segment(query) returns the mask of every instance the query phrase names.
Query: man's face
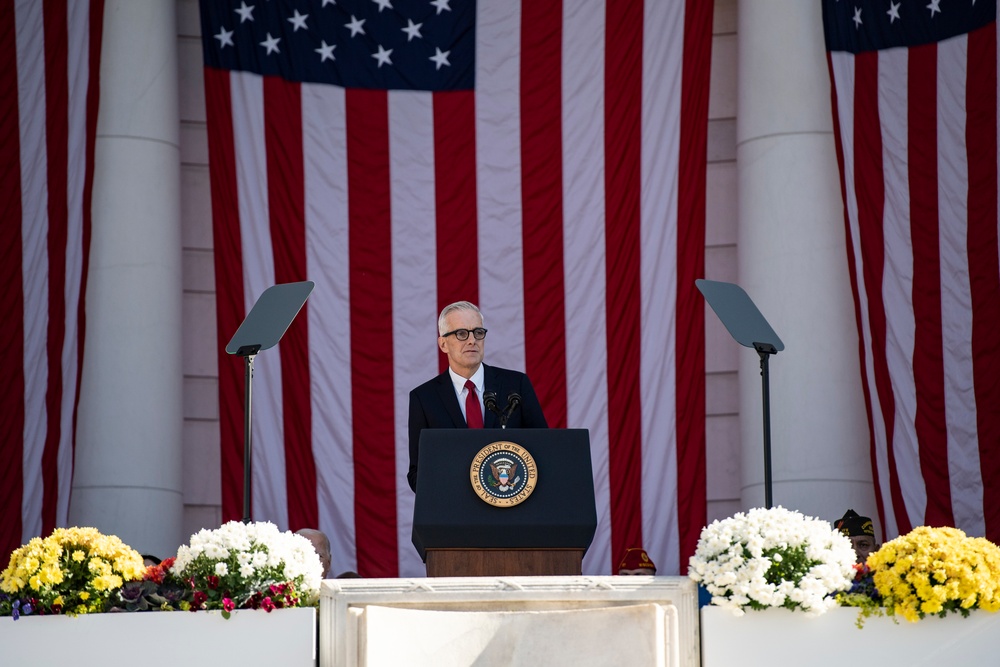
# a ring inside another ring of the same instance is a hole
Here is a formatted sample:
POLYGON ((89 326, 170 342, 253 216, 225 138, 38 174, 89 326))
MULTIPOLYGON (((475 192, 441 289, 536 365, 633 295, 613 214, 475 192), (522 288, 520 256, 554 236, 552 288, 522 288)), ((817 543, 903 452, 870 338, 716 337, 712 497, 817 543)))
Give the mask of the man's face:
MULTIPOLYGON (((448 357, 450 368, 457 374, 469 379, 478 369, 483 360, 484 354, 485 340, 476 340, 472 334, 464 341, 459 341, 455 335, 438 338, 439 347, 448 357)), ((467 329, 471 330, 482 326, 482 317, 473 311, 457 310, 448 314, 445 319, 446 325, 445 333, 459 329, 467 329)))
POLYGON ((322 540, 318 535, 312 534, 305 535, 312 544, 316 552, 320 559, 323 570, 322 577, 326 578, 328 577, 332 558, 330 551, 324 544, 322 540))
POLYGON ((877 550, 877 545, 874 537, 865 535, 859 536, 851 536, 850 539, 857 555, 857 563, 865 563, 869 555, 877 550))

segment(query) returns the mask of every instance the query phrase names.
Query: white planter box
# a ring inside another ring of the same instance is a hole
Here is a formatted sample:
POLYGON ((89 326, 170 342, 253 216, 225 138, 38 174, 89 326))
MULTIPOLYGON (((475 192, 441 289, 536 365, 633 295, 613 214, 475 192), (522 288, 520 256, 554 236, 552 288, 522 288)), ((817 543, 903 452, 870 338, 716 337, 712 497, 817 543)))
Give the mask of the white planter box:
POLYGON ((735 617, 730 611, 710 606, 701 609, 702 667, 740 666, 745 667, 787 665, 838 666, 888 660, 894 664, 910 666, 973 665, 997 664, 1000 654, 1000 614, 974 610, 968 619, 953 613, 945 618, 931 617, 912 623, 900 618, 896 624, 891 618, 868 618, 861 630, 855 626, 859 610, 852 608, 835 608, 817 617, 808 617, 803 613, 780 609, 749 611, 742 617, 735 617))
POLYGON ((75 617, 61 616, 23 616, 15 622, 11 617, 0 618, 0 663, 7 665, 26 665, 59 664, 83 667, 130 663, 144 666, 207 665, 247 665, 310 667, 316 664, 316 608, 277 609, 270 613, 260 610, 237 610, 228 621, 217 611, 184 612, 180 611, 89 614, 75 617))

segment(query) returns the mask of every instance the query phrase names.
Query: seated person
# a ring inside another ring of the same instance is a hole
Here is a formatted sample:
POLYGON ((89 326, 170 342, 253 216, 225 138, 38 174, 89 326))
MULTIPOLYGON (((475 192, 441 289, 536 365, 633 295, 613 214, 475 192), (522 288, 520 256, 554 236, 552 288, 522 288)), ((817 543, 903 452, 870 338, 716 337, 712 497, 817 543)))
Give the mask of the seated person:
POLYGON ((876 540, 873 525, 871 518, 859 515, 853 509, 849 509, 842 517, 833 523, 834 528, 850 539, 856 554, 858 563, 865 563, 869 555, 878 550, 879 546, 876 540))
POLYGON ((310 541, 320 559, 323 570, 321 577, 325 580, 329 575, 330 567, 332 559, 330 544, 329 540, 323 532, 317 529, 307 528, 303 528, 296 532, 310 541))
POLYGON ((619 564, 617 574, 620 575, 643 575, 652 576, 656 574, 656 568, 654 563, 650 559, 644 549, 640 548, 628 548, 624 554, 619 564))
POLYGON ((362 578, 361 575, 354 571, 346 571, 337 575, 335 578, 340 579, 362 578))

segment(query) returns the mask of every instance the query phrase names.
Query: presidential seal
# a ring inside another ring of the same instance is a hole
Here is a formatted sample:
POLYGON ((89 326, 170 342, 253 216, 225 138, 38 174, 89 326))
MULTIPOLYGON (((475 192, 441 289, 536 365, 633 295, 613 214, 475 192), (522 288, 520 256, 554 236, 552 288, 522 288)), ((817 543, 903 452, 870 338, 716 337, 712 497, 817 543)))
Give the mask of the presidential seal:
POLYGON ((530 496, 535 487, 538 474, 534 459, 523 447, 511 442, 499 441, 483 447, 475 456, 471 466, 470 479, 476 494, 486 503, 497 506, 508 507, 520 504, 530 496))

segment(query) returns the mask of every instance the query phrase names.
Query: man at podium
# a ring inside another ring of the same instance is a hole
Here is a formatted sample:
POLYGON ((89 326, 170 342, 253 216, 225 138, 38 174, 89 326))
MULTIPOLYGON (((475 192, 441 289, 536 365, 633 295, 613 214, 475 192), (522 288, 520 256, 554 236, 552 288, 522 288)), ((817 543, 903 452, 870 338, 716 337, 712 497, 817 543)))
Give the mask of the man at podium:
POLYGON ((438 347, 448 358, 449 368, 443 373, 412 390, 409 399, 409 449, 410 463, 407 478, 411 489, 416 490, 419 443, 421 431, 426 428, 498 428, 504 425, 514 428, 548 428, 547 422, 529 378, 521 372, 485 365, 483 361, 487 330, 481 313, 477 306, 467 301, 461 301, 445 306, 438 319, 438 347))

